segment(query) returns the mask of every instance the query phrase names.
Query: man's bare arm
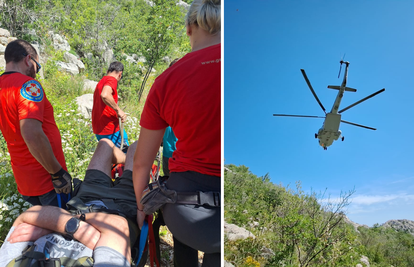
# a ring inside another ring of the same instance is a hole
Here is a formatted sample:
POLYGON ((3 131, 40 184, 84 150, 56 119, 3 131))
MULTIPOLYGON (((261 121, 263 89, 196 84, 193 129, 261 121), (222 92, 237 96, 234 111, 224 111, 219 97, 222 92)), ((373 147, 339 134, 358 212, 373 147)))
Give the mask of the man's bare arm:
POLYGON ((137 213, 137 222, 140 228, 143 226, 145 215, 142 211, 143 207, 140 201, 142 194, 142 192, 148 184, 150 171, 161 142, 165 129, 157 130, 151 130, 141 127, 140 135, 138 141, 137 147, 134 155, 133 168, 133 181, 134 189, 136 197, 138 210, 137 213))
POLYGON ((115 111, 122 122, 125 122, 126 118, 126 114, 121 109, 115 101, 112 95, 112 93, 113 89, 109 86, 104 86, 101 93, 101 98, 105 104, 111 108, 115 111))
MULTIPOLYGON (((60 208, 52 206, 33 206, 20 215, 14 222, 13 226, 16 227, 23 223, 29 224, 63 234, 65 234, 65 227, 66 223, 69 219, 73 217, 70 213, 60 208)), ((74 235, 74 238, 89 248, 94 249, 100 238, 100 232, 91 225, 89 223, 81 221, 78 229, 74 235)), ((9 241, 13 243, 13 238, 15 238, 18 233, 13 233, 10 237, 9 241)))
POLYGON ((62 167, 55 157, 51 146, 49 140, 43 131, 42 126, 42 122, 35 119, 24 119, 20 121, 20 128, 22 136, 30 152, 33 156, 49 173, 53 174, 58 172, 62 167))
MULTIPOLYGON (((85 222, 81 221, 78 229, 73 236, 77 240, 89 248, 93 249, 100 246, 107 246, 121 253, 129 262, 131 257, 130 252, 130 248, 129 227, 126 219, 118 215, 101 213, 87 213, 85 216, 85 222)), ((29 224, 63 234, 65 234, 65 226, 67 221, 74 216, 68 214, 70 213, 58 207, 50 206, 33 206, 20 215, 15 221, 13 226, 17 227, 22 224, 29 224)), ((12 243, 17 241, 19 237, 18 233, 13 233, 8 240, 12 243)), ((28 240, 19 240, 23 242, 28 240)), ((34 228, 33 229, 41 231, 41 230, 34 228)))

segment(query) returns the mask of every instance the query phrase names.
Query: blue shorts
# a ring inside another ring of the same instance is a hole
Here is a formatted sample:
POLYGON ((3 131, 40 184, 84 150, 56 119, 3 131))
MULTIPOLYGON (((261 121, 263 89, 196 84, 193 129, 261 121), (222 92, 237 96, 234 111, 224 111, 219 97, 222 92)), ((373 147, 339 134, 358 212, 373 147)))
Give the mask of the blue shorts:
MULTIPOLYGON (((119 148, 121 147, 121 138, 120 131, 118 131, 114 133, 109 135, 100 135, 96 134, 96 137, 98 141, 102 139, 102 138, 106 138, 111 140, 115 145, 116 146, 119 148)), ((128 138, 127 134, 125 130, 123 130, 124 136, 124 145, 130 146, 129 145, 128 138)))

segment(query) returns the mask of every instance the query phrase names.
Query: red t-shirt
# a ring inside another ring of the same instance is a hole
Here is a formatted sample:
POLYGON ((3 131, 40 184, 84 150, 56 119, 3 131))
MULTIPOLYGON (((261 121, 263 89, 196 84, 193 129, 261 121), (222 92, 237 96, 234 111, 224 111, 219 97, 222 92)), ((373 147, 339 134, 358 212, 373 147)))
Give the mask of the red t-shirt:
POLYGON ((31 196, 36 196, 44 194, 54 189, 50 175, 36 159, 31 154, 21 134, 19 121, 23 119, 35 119, 42 122, 42 128, 50 143, 54 154, 61 166, 66 170, 66 166, 61 141, 61 136, 54 119, 53 108, 46 95, 40 83, 28 76, 18 73, 5 73, 0 78, 0 128, 3 135, 6 140, 11 159, 11 163, 18 190, 22 195, 31 196))
POLYGON ((145 128, 152 130, 159 130, 171 126, 178 140, 172 157, 169 161, 169 167, 171 172, 195 171, 204 174, 216 176, 221 176, 221 43, 188 54, 159 76, 155 81, 148 95, 141 118, 140 125, 145 128))
POLYGON ((107 135, 112 134, 119 131, 119 123, 117 113, 110 107, 105 104, 101 98, 101 94, 104 86, 110 86, 112 89, 112 95, 116 103, 118 103, 117 86, 118 80, 111 76, 104 76, 99 82, 96 87, 94 94, 93 100, 92 117, 92 125, 94 134, 103 135, 107 135))

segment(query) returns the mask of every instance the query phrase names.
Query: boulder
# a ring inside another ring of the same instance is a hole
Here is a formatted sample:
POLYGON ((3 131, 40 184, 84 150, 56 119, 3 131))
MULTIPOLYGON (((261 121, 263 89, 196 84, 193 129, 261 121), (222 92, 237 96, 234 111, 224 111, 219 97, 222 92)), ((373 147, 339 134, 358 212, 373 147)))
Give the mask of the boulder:
POLYGON ((109 49, 105 51, 102 56, 105 62, 109 65, 114 59, 114 54, 112 50, 113 49, 109 49))
POLYGON ((0 45, 0 55, 4 55, 6 47, 7 46, 5 46, 1 44, 0 45))
POLYGON ((179 0, 176 5, 177 5, 183 8, 187 11, 189 10, 190 6, 191 5, 181 0, 179 0))
POLYGON ((234 267, 234 265, 226 261, 224 261, 224 267, 234 267))
POLYGON ((370 265, 368 257, 363 255, 364 256, 361 256, 360 262, 366 267, 370 267, 370 265))
POLYGON ((8 30, 1 28, 0 29, 0 37, 6 37, 6 38, 10 37, 10 32, 8 30))
POLYGON ((130 56, 125 54, 123 55, 127 58, 125 60, 131 64, 137 63, 133 56, 130 56))
POLYGON ((7 40, 7 44, 15 40, 17 40, 17 37, 8 37, 7 40))
POLYGON ((68 42, 65 38, 58 34, 54 34, 54 33, 50 31, 49 33, 52 38, 53 42, 53 46, 56 50, 69 51, 70 51, 70 46, 68 42))
POLYGON ((254 239, 255 237, 251 232, 245 229, 233 224, 229 224, 225 222, 224 225, 224 233, 227 237, 229 241, 235 241, 241 239, 245 239, 249 238, 249 237, 254 239))
POLYGON ((98 82, 86 79, 85 78, 84 83, 83 89, 84 91, 89 90, 95 90, 96 86, 98 83, 98 82))
POLYGON ((8 38, 3 36, 1 37, 0 38, 0 44, 6 46, 7 46, 8 42, 8 38))
POLYGON ((82 61, 78 59, 78 57, 68 52, 65 52, 64 55, 65 60, 69 63, 71 63, 77 65, 79 69, 79 71, 81 71, 85 69, 85 66, 82 61))
POLYGON ((91 118, 93 103, 93 94, 85 94, 76 98, 75 99, 75 100, 78 106, 78 111, 85 117, 83 118, 89 119, 91 118))
POLYGON ((72 63, 67 63, 59 61, 57 61, 56 64, 57 65, 59 70, 62 71, 69 73, 73 75, 75 75, 79 74, 79 71, 78 66, 72 63))

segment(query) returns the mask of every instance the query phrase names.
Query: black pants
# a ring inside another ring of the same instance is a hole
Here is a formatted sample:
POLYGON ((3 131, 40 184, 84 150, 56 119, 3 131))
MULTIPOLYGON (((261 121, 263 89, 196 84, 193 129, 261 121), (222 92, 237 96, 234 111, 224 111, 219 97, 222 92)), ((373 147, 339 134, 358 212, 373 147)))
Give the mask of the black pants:
MULTIPOLYGON (((194 205, 170 204, 166 204, 162 210, 165 223, 174 237, 174 266, 179 267, 187 267, 198 266, 198 250, 204 251, 203 267, 209 267, 220 266, 221 256, 221 211, 220 207, 214 207, 194 205)), ((221 184, 220 177, 206 175, 195 172, 183 172, 177 173, 173 172, 170 176, 167 183, 167 188, 182 192, 188 192, 201 191, 206 192, 211 191, 220 192, 221 184)))

